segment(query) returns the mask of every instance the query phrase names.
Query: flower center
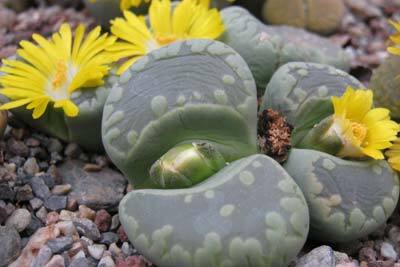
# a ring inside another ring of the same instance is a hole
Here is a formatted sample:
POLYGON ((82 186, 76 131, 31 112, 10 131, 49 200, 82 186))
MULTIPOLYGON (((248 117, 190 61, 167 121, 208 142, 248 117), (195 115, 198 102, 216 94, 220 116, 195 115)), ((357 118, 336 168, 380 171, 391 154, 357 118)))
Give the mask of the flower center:
POLYGON ((56 72, 53 81, 52 80, 53 89, 57 89, 59 88, 66 82, 67 78, 67 66, 64 60, 59 60, 56 66, 56 72))
POLYGON ((367 128, 363 125, 359 123, 355 122, 351 122, 351 129, 353 136, 359 144, 362 144, 366 137, 367 133, 367 128))

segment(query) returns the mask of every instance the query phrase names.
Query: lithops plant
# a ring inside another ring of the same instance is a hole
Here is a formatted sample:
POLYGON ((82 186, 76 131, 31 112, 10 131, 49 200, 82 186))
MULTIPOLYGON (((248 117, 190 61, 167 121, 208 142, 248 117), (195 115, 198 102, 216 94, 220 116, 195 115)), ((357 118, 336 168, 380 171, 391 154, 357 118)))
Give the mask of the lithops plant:
POLYGON ((345 13, 345 6, 342 0, 331 1, 331 0, 273 0, 269 0, 265 2, 263 9, 263 18, 268 22, 272 24, 289 25, 291 26, 305 28, 311 31, 323 34, 328 34, 333 32, 338 28, 345 13))
POLYGON ((219 39, 232 47, 243 57, 248 64, 252 72, 261 96, 264 91, 270 79, 275 71, 282 65, 288 62, 296 61, 311 62, 327 64, 346 71, 349 69, 349 62, 344 51, 338 46, 324 38, 300 29, 293 28, 288 26, 266 26, 252 15, 245 9, 238 7, 229 7, 222 10, 222 15, 226 29, 225 34, 219 39))
POLYGON ((387 108, 391 110, 392 116, 397 119, 400 119, 400 94, 398 88, 400 88, 400 79, 398 78, 400 71, 400 56, 391 56, 385 60, 378 68, 374 70, 371 78, 370 85, 374 90, 375 102, 378 106, 382 106, 387 108))
POLYGON ((398 200, 399 191, 398 178, 386 162, 378 160, 345 160, 314 149, 305 149, 302 141, 309 131, 317 124, 333 112, 332 102, 329 97, 342 95, 347 86, 362 88, 361 83, 354 78, 342 71, 326 65, 309 63, 300 63, 294 62, 282 66, 274 75, 266 90, 261 109, 270 108, 281 112, 294 127, 292 142, 293 148, 289 155, 288 160, 284 167, 302 189, 310 209, 310 233, 313 239, 334 242, 343 242, 353 240, 366 235, 374 230, 387 220, 393 211, 398 200))
POLYGON ((308 210, 301 192, 292 179, 277 162, 264 155, 254 155, 236 161, 202 183, 189 189, 161 190, 139 190, 129 193, 120 203, 120 219, 129 238, 137 249, 157 265, 163 267, 174 267, 178 266, 193 267, 227 266, 238 267, 262 267, 267 266, 284 267, 294 258, 304 243, 308 230, 308 210))
POLYGON ((220 42, 194 39, 189 41, 178 42, 153 51, 133 64, 121 77, 110 93, 105 106, 103 118, 103 141, 110 158, 126 175, 138 190, 131 191, 121 202, 119 215, 124 228, 135 247, 155 264, 162 267, 191 266, 201 267, 218 266, 285 266, 298 252, 304 243, 308 232, 308 210, 301 192, 298 187, 278 163, 264 155, 251 155, 257 153, 256 141, 257 105, 255 82, 246 63, 234 50, 220 42))

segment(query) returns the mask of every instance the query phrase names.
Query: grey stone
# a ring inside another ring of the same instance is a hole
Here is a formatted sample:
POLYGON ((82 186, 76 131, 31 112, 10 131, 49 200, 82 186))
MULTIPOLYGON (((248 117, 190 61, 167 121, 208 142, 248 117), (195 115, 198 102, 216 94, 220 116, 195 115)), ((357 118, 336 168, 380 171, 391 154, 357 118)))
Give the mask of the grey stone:
POLYGON ((47 146, 47 150, 51 153, 53 152, 57 152, 59 153, 63 150, 63 146, 61 142, 57 139, 55 138, 51 138, 50 137, 49 142, 47 146))
POLYGON ((39 176, 49 188, 53 188, 54 187, 56 182, 54 176, 48 173, 44 173, 46 174, 43 174, 39 176))
POLYGON ((73 243, 74 242, 72 237, 67 236, 65 237, 61 237, 47 241, 47 245, 51 250, 53 254, 60 254, 65 251, 71 248, 73 243))
POLYGON ((4 201, 2 200, 0 200, 0 225, 6 220, 8 216, 6 208, 6 205, 4 201))
POLYGON ((98 242, 102 244, 109 245, 118 241, 119 238, 117 234, 113 232, 106 232, 101 234, 101 238, 98 242))
POLYGON ((125 256, 129 256, 133 254, 133 250, 129 243, 127 242, 123 242, 123 243, 121 247, 122 252, 125 256))
POLYGON ((16 200, 19 202, 24 201, 28 201, 34 198, 31 186, 27 184, 21 187, 18 187, 16 191, 16 200))
POLYGON ((112 216, 111 224, 110 226, 110 230, 116 230, 120 225, 119 217, 118 214, 114 214, 116 215, 112 216))
POLYGON ((264 155, 257 154, 233 162, 203 182, 189 189, 165 190, 135 190, 127 194, 121 202, 119 212, 121 223, 133 246, 141 253, 145 253, 150 262, 158 266, 168 267, 185 266, 208 267, 213 265, 213 261, 231 266, 249 267, 286 266, 298 253, 304 244, 308 233, 309 215, 307 205, 301 191, 293 180, 277 162, 264 155))
POLYGON ((40 169, 37 163, 36 158, 28 158, 25 162, 23 167, 25 172, 28 174, 33 175, 34 175, 40 171, 40 169))
POLYGON ((30 267, 43 267, 51 259, 52 255, 53 255, 51 249, 47 246, 45 245, 41 247, 37 255, 34 260, 33 260, 29 266, 30 267))
POLYGON ((72 187, 72 191, 67 195, 71 199, 76 199, 79 205, 83 204, 95 210, 104 209, 116 211, 118 205, 124 194, 125 187, 127 182, 125 178, 119 173, 108 168, 103 168, 101 172, 93 173, 95 172, 85 172, 83 169, 84 164, 79 161, 68 161, 59 167, 58 170, 63 179, 64 183, 69 183, 72 187))
POLYGON ((48 187, 45 183, 40 177, 35 176, 30 180, 30 184, 35 195, 37 197, 44 201, 50 196, 50 191, 48 187))
POLYGON ((7 220, 6 223, 7 226, 9 226, 13 227, 19 232, 23 231, 30 223, 31 221, 31 216, 30 212, 26 209, 16 209, 7 220))
POLYGON ((104 256, 103 259, 102 257, 98 264, 98 267, 115 267, 115 264, 112 258, 113 257, 108 256, 104 256))
POLYGON ((78 233, 85 236, 94 241, 96 241, 100 239, 101 237, 101 235, 96 225, 92 221, 82 218, 84 219, 74 219, 73 223, 77 229, 78 233))
POLYGON ((36 212, 36 216, 44 223, 46 223, 46 220, 48 212, 47 211, 45 207, 43 206, 36 212))
POLYGON ((321 266, 328 267, 334 267, 336 266, 335 261, 334 251, 330 247, 326 246, 321 246, 314 249, 310 252, 299 259, 296 264, 295 267, 323 267, 321 266))
POLYGON ((7 183, 1 183, 0 186, 0 200, 14 200, 15 196, 15 193, 10 185, 6 182, 7 183))
POLYGON ((15 229, 14 227, 4 226, 0 226, 0 242, 1 246, 0 253, 0 267, 5 267, 19 256, 21 249, 21 239, 18 233, 15 229))
POLYGON ((95 244, 88 246, 88 248, 87 248, 90 255, 92 257, 97 260, 100 260, 103 255, 104 252, 106 248, 105 245, 98 244, 95 244))
POLYGON ((48 210, 55 211, 59 211, 66 208, 67 202, 67 196, 63 196, 51 195, 46 201, 45 199, 44 205, 48 210))
POLYGON ((70 184, 64 184, 62 185, 57 185, 53 187, 52 192, 53 194, 58 195, 64 195, 71 191, 71 187, 72 188, 70 184))
POLYGON ((63 267, 65 266, 65 262, 64 258, 60 255, 54 255, 51 259, 44 267, 63 267))
POLYGON ((71 261, 69 267, 91 267, 91 263, 89 259, 85 258, 80 258, 82 257, 78 258, 77 258, 71 261))
POLYGON ((38 229, 44 226, 43 222, 42 221, 32 214, 31 215, 31 220, 29 224, 25 229, 23 233, 25 235, 30 236, 34 234, 38 229))
POLYGON ((36 197, 32 199, 29 202, 33 210, 37 210, 38 209, 43 205, 43 201, 40 199, 36 197))
POLYGON ((380 251, 381 255, 387 259, 390 259, 396 261, 398 256, 398 255, 393 246, 393 245, 387 242, 383 242, 381 246, 380 251))

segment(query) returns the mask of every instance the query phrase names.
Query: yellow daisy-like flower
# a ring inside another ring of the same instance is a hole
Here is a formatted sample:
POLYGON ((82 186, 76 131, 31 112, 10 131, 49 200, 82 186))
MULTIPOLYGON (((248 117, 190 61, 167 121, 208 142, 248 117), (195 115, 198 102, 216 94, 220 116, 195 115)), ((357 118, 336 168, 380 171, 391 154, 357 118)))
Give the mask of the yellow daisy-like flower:
POLYGON ((393 143, 393 145, 387 150, 385 154, 388 158, 388 161, 392 168, 398 171, 400 171, 400 138, 397 138, 393 143))
POLYGON ((3 65, 0 69, 5 75, 0 77, 0 84, 3 88, 0 92, 11 100, 0 107, 2 111, 26 105, 26 109, 33 109, 32 117, 36 119, 42 116, 50 102, 54 102, 54 108, 62 108, 67 116, 73 117, 78 115, 79 109, 70 99, 71 93, 85 87, 95 87, 103 84, 103 77, 108 74, 109 68, 108 64, 112 62, 112 59, 105 50, 115 42, 116 37, 108 37, 107 34, 100 35, 100 26, 94 29, 84 38, 85 28, 82 24, 77 28, 73 39, 70 25, 63 24, 58 33, 53 34, 52 38, 48 40, 36 33, 32 37, 37 44, 26 41, 20 43, 21 48, 16 52, 22 60, 3 60, 3 65))
POLYGON ((373 94, 371 90, 358 90, 348 87, 342 97, 332 97, 332 101, 334 109, 334 122, 331 128, 342 141, 343 147, 337 156, 344 157, 360 158, 368 156, 375 159, 384 159, 383 150, 392 146, 391 141, 394 141, 400 128, 398 124, 390 119, 389 110, 384 108, 372 108, 373 98, 373 94))
MULTIPOLYGON (((390 24, 395 28, 397 32, 394 34, 390 36, 390 38, 394 43, 396 45, 400 45, 400 22, 389 21, 390 24)), ((388 52, 389 52, 392 54, 400 56, 400 47, 396 46, 392 46, 387 48, 388 52)))
POLYGON ((180 40, 197 38, 208 39, 216 39, 223 33, 225 29, 220 15, 218 10, 209 8, 193 0, 182 0, 172 12, 171 0, 153 0, 150 6, 149 13, 150 29, 147 25, 143 17, 139 17, 128 11, 124 11, 124 18, 118 18, 112 21, 111 32, 121 40, 108 49, 113 53, 114 60, 127 59, 118 70, 118 74, 122 73, 141 57, 150 52, 161 47, 180 40))

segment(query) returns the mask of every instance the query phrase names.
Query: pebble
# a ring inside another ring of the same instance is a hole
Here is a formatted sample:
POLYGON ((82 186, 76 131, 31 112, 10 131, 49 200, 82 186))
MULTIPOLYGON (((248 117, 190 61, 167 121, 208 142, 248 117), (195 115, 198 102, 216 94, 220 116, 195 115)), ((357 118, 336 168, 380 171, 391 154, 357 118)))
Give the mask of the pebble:
POLYGON ((45 245, 41 247, 37 255, 34 260, 29 267, 40 267, 45 266, 46 263, 50 260, 52 256, 52 252, 50 248, 47 246, 45 245))
MULTIPOLYGON (((45 173, 39 176, 49 188, 53 188, 55 186, 56 180, 55 182, 55 177, 52 175, 48 173, 45 173)), ((50 168, 49 169, 50 171, 50 168)))
POLYGON ((97 244, 92 245, 88 246, 88 251, 91 256, 95 259, 100 260, 103 255, 104 252, 106 247, 103 245, 97 244))
POLYGON ((61 210, 60 215, 59 213, 60 217, 59 215, 60 220, 67 221, 72 221, 74 219, 78 218, 78 217, 77 213, 67 210, 61 210))
POLYGON ((8 215, 6 209, 6 205, 4 201, 2 200, 0 200, 0 225, 7 219, 8 215))
POLYGON ((375 250, 373 248, 369 247, 363 247, 359 252, 359 259, 362 261, 371 262, 375 262, 377 258, 377 254, 375 250))
POLYGON ((12 154, 23 157, 28 157, 29 153, 29 149, 28 146, 25 145, 24 142, 13 139, 15 138, 10 138, 7 143, 8 149, 12 154))
POLYGON ((396 260, 398 256, 396 251, 394 250, 393 245, 387 242, 383 242, 381 246, 380 252, 381 254, 384 258, 389 259, 394 261, 396 260))
POLYGON ((330 267, 335 267, 335 259, 333 249, 328 246, 321 246, 314 249, 310 252, 299 259, 296 263, 295 267, 315 267, 319 266, 330 267))
POLYGON ((15 196, 15 192, 14 191, 8 183, 7 182, 5 183, 0 184, 0 200, 14 200, 15 196))
POLYGON ((27 201, 28 201, 34 198, 31 186, 27 184, 21 187, 18 187, 16 191, 16 199, 18 202, 27 201))
POLYGON ((64 153, 65 155, 66 156, 72 159, 78 158, 79 156, 82 152, 78 144, 74 143, 69 143, 65 149, 64 153))
POLYGON ((0 242, 1 246, 0 253, 0 266, 6 266, 10 263, 15 259, 17 258, 20 253, 21 245, 21 239, 18 233, 14 227, 6 226, 0 226, 0 242))
POLYGON ((113 260, 110 256, 106 256, 102 257, 98 264, 98 267, 115 267, 115 264, 113 260))
POLYGON ((76 199, 74 199, 68 198, 67 203, 67 210, 72 211, 76 211, 78 208, 78 203, 76 199))
POLYGON ((116 215, 112 216, 110 228, 110 230, 115 230, 119 227, 120 223, 118 214, 114 214, 116 215))
POLYGON ((117 245, 116 243, 112 243, 109 247, 109 250, 108 250, 112 255, 113 257, 117 257, 121 255, 122 251, 121 250, 117 245))
POLYGON ((68 161, 59 166, 58 170, 64 182, 70 184, 72 188, 68 195, 70 199, 76 199, 79 205, 85 205, 90 208, 96 210, 105 209, 109 211, 117 211, 119 203, 123 197, 127 181, 120 173, 108 168, 103 168, 101 172, 87 172, 83 170, 84 164, 80 161, 72 160, 74 161, 68 161))
POLYGON ((102 209, 98 211, 97 211, 95 219, 95 221, 94 221, 98 228, 101 232, 105 232, 109 229, 111 222, 111 216, 106 210, 102 209))
POLYGON ((126 234, 122 225, 118 228, 117 233, 118 235, 120 240, 123 242, 129 241, 128 240, 128 238, 126 234))
POLYGON ((18 209, 14 211, 8 219, 7 219, 5 224, 8 226, 14 227, 18 232, 22 232, 29 224, 31 221, 31 216, 30 212, 26 209, 18 209))
POLYGON ((63 149, 63 145, 62 144, 58 139, 54 138, 49 138, 49 142, 47 146, 47 150, 51 153, 54 152, 61 153, 63 149))
POLYGON ((33 198, 29 201, 29 202, 33 210, 37 210, 38 209, 43 205, 43 201, 40 199, 35 197, 33 198))
POLYGON ((111 245, 112 243, 116 243, 118 240, 119 239, 117 234, 113 232, 106 232, 101 234, 101 239, 100 237, 99 243, 107 245, 111 245))
POLYGON ((29 158, 25 161, 23 168, 26 173, 30 175, 33 175, 39 172, 40 170, 40 169, 37 163, 36 158, 31 158, 33 157, 29 158))
POLYGON ((52 195, 44 202, 44 206, 49 210, 55 211, 59 211, 66 208, 67 202, 67 196, 64 196, 52 195))
MULTIPOLYGON (((116 259, 116 266, 119 267, 139 267, 146 266, 146 261, 140 256, 130 256, 126 258, 125 259, 120 257, 116 259)), ((330 267, 328 266, 319 265, 317 266, 310 266, 312 265, 306 267, 330 267)))
POLYGON ((51 259, 44 267, 63 267, 65 266, 65 262, 64 258, 60 255, 54 255, 51 259))
POLYGON ((88 163, 84 165, 83 170, 87 172, 98 172, 102 170, 102 167, 100 165, 89 163, 88 163))
POLYGON ((53 254, 59 254, 70 249, 71 248, 74 241, 73 241, 72 237, 66 236, 65 237, 61 237, 51 240, 50 239, 47 243, 47 245, 51 250, 53 254))
POLYGON ((83 257, 79 257, 74 259, 75 260, 72 260, 69 266, 70 267, 89 267, 90 262, 89 260, 85 258, 84 253, 81 251, 83 253, 83 257))
POLYGON ((93 210, 84 205, 79 205, 79 216, 80 218, 84 218, 88 219, 92 221, 94 221, 94 220, 96 216, 96 212, 93 210))
POLYGON ((44 180, 36 176, 35 176, 30 180, 30 184, 32 188, 34 195, 44 201, 47 200, 50 196, 50 192, 49 187, 45 184, 44 180))
POLYGON ((122 252, 125 256, 129 256, 133 254, 133 250, 128 242, 123 242, 122 246, 121 247, 122 252))
POLYGON ((99 240, 101 236, 99 231, 97 227, 93 222, 89 220, 84 218, 79 218, 81 219, 75 219, 73 222, 75 226, 77 229, 78 233, 87 237, 94 241, 95 241, 99 240))
POLYGON ((78 240, 79 238, 78 232, 77 231, 72 221, 61 221, 57 223, 56 222, 56 226, 64 236, 69 236, 73 238, 74 240, 78 240))
POLYGON ((52 193, 56 195, 64 195, 71 191, 72 188, 70 184, 64 184, 62 185, 55 185, 52 190, 52 193))
POLYGON ((78 241, 78 242, 73 243, 72 247, 69 249, 68 253, 69 257, 73 257, 78 253, 83 250, 83 246, 81 242, 78 241))
POLYGON ((45 207, 42 206, 36 213, 36 216, 44 223, 46 223, 48 213, 45 207))
MULTIPOLYGON (((86 258, 85 252, 82 250, 77 253, 76 254, 76 255, 72 257, 72 262, 71 260, 70 266, 74 266, 71 264, 77 259, 82 259, 80 258, 86 259, 85 256, 86 258)), ((81 265, 76 265, 79 266, 81 265)), ((85 266, 87 265, 82 265, 85 266)))

